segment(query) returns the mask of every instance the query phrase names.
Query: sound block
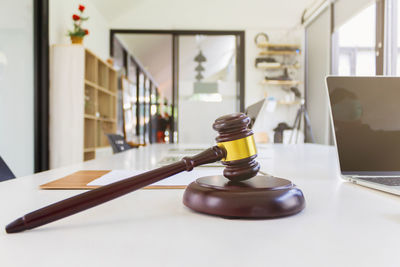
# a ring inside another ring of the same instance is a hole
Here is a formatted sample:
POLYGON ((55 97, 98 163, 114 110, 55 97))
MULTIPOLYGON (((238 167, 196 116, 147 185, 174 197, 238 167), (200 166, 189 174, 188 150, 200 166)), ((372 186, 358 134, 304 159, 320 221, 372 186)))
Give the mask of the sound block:
POLYGON ((233 182, 222 176, 206 176, 198 179, 187 187, 184 193, 183 200, 184 205, 197 212, 213 215, 231 218, 275 218, 293 215, 304 209, 305 205, 305 200, 302 191, 299 189, 288 180, 271 176, 256 176, 250 179, 240 182, 233 182))

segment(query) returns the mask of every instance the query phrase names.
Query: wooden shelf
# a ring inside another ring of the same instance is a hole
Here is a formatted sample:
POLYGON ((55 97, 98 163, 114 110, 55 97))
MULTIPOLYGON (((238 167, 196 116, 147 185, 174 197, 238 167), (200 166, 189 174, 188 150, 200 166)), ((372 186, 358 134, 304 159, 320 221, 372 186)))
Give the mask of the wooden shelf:
POLYGON ((96 121, 92 119, 85 118, 84 121, 84 149, 94 147, 95 145, 96 121))
POLYGON ((259 54, 260 56, 273 55, 298 55, 302 53, 299 51, 290 51, 292 50, 288 51, 283 50, 281 51, 260 51, 259 54))
POLYGON ((289 68, 294 69, 298 69, 301 67, 298 65, 283 65, 279 66, 258 66, 255 68, 262 69, 282 69, 289 68))
POLYGON ((91 86, 95 88, 97 88, 97 84, 88 80, 85 79, 85 84, 91 86))
POLYGON ((109 67, 108 82, 109 80, 108 88, 110 92, 116 93, 117 91, 117 83, 114 82, 118 79, 117 78, 118 74, 117 73, 114 69, 110 68, 109 67))
POLYGON ((260 48, 287 48, 296 49, 300 49, 300 46, 296 44, 287 44, 271 43, 263 42, 265 43, 260 43, 256 45, 260 48))
POLYGON ((300 104, 300 101, 294 101, 290 102, 282 101, 278 101, 278 104, 283 105, 295 105, 300 104))
POLYGON ((85 74, 84 72, 85 81, 87 81, 91 82, 95 84, 98 82, 97 77, 97 70, 98 60, 96 56, 94 54, 90 53, 86 50, 85 51, 85 74))
POLYGON ((97 58, 97 60, 108 67, 108 68, 113 70, 116 71, 113 67, 113 66, 109 64, 109 63, 105 61, 100 58, 98 58, 94 52, 87 48, 85 48, 86 53, 87 53, 97 58))
POLYGON ((88 161, 89 160, 95 159, 95 151, 87 151, 89 152, 84 152, 84 161, 88 161))
POLYGON ((84 118, 87 119, 95 119, 93 120, 97 119, 96 116, 89 114, 84 114, 84 118))
POLYGON ((115 105, 114 107, 113 103, 115 99, 114 95, 107 91, 101 90, 99 90, 97 95, 98 105, 98 111, 97 109, 100 118, 114 118, 115 116, 114 111, 115 105))
POLYGON ((87 114, 85 114, 84 117, 86 119, 98 120, 108 122, 116 122, 116 119, 107 118, 101 117, 97 117, 93 115, 87 114))
POLYGON ((109 84, 108 77, 109 71, 108 73, 108 68, 107 64, 103 63, 102 61, 98 61, 98 63, 99 63, 97 68, 98 72, 97 80, 100 87, 107 87, 109 84))
POLYGON ((51 89, 53 93, 50 103, 50 116, 54 116, 54 123, 50 124, 49 131, 54 141, 49 145, 52 152, 50 163, 52 168, 62 167, 83 160, 88 160, 96 158, 96 147, 109 145, 106 134, 111 133, 116 133, 117 127, 117 114, 118 74, 114 68, 91 51, 80 45, 63 45, 61 46, 52 46, 51 75, 51 89), (71 106, 78 107, 71 111, 71 106), (65 147, 65 143, 71 144, 65 147))
POLYGON ((90 49, 86 48, 85 47, 85 51, 86 53, 91 55, 92 56, 96 57, 96 56, 90 49))
POLYGON ((100 117, 96 119, 107 122, 116 122, 116 120, 114 119, 104 118, 100 117))
POLYGON ((84 95, 85 93, 84 102, 84 109, 85 109, 84 113, 90 115, 94 116, 96 111, 96 87, 87 83, 85 83, 84 88, 84 95))
POLYGON ((97 146, 96 149, 101 149, 108 148, 111 146, 109 145, 104 145, 102 146, 97 146))
POLYGON ((292 80, 264 80, 260 83, 267 85, 296 85, 300 84, 300 81, 292 80))
POLYGON ((97 120, 96 135, 96 148, 102 147, 109 146, 109 143, 106 134, 113 133, 117 132, 116 131, 116 122, 114 121, 108 121, 100 118, 97 120))
POLYGON ((98 86, 97 89, 103 92, 112 96, 116 96, 116 93, 112 92, 105 88, 100 86, 98 86))

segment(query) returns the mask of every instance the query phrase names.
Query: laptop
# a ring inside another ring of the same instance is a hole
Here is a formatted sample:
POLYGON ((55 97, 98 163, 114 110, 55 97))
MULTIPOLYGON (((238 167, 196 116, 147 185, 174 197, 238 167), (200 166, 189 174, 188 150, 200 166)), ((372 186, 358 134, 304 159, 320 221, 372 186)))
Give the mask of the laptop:
POLYGON ((0 182, 6 180, 15 178, 15 176, 9 168, 5 162, 0 155, 0 182))
POLYGON ((265 98, 253 104, 248 107, 247 108, 245 113, 251 120, 249 127, 250 128, 252 128, 265 102, 265 98))
POLYGON ((329 98, 331 115, 340 169, 341 177, 353 183, 391 193, 400 195, 400 77, 387 77, 383 76, 367 77, 359 77, 327 76, 326 81, 329 98))

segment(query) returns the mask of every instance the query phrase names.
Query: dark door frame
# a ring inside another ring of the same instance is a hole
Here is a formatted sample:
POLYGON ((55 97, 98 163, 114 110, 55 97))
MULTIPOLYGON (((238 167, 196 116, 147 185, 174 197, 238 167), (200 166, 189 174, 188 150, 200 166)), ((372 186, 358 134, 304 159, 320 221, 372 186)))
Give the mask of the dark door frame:
MULTIPOLYGON (((133 29, 110 29, 110 55, 113 56, 113 42, 115 34, 167 34, 172 35, 172 61, 173 75, 172 79, 173 83, 172 102, 172 117, 171 115, 172 123, 171 135, 173 138, 173 134, 177 128, 177 122, 175 119, 177 115, 178 97, 178 55, 178 36, 183 35, 235 35, 237 38, 236 48, 237 54, 236 59, 237 71, 236 75, 239 86, 237 89, 237 94, 238 98, 237 100, 239 112, 245 112, 245 105, 244 101, 245 97, 245 55, 245 31, 215 30, 153 30, 139 29, 141 30, 133 29)), ((176 142, 175 141, 172 137, 172 142, 176 142)))
POLYGON ((34 60, 33 58, 34 84, 34 108, 33 112, 34 120, 34 156, 34 171, 37 172, 44 171, 49 169, 49 0, 34 0, 33 13, 33 42, 34 60))

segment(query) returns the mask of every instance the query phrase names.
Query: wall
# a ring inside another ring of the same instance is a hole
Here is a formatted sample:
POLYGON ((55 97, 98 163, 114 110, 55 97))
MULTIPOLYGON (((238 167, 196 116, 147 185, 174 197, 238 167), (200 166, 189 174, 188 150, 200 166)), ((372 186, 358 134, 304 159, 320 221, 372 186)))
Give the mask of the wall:
POLYGON ((329 8, 324 11, 308 25, 306 29, 307 37, 307 60, 308 64, 307 75, 307 107, 310 118, 312 131, 315 139, 315 142, 321 144, 331 144, 331 135, 329 103, 325 82, 325 76, 330 73, 330 53, 331 49, 330 38, 330 31, 331 27, 330 12, 329 8))
POLYGON ((89 35, 86 36, 83 44, 101 58, 105 60, 105 59, 109 58, 109 27, 108 22, 98 10, 95 4, 95 1, 83 0, 49 0, 50 9, 49 12, 49 41, 50 45, 55 44, 70 44, 70 37, 67 35, 68 31, 73 28, 72 17, 73 14, 78 14, 78 6, 81 4, 86 7, 84 14, 89 17, 88 21, 84 22, 83 26, 89 30, 89 35))
POLYGON ((33 73, 33 0, 27 0, 17 1, 13 0, 2 0, 0 6, 0 114, 0 155, 6 162, 16 176, 23 176, 33 173, 34 169, 34 119, 33 110, 34 98, 33 73))

